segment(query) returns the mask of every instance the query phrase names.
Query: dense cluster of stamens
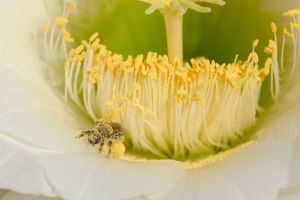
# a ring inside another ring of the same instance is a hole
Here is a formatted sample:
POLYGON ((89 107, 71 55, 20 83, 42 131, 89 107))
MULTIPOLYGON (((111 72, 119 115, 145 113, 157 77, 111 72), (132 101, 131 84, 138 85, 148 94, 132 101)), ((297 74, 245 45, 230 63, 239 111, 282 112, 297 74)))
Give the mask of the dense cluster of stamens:
POLYGON ((213 147, 226 148, 229 142, 238 140, 242 135, 243 131, 254 125, 261 84, 264 78, 269 72, 272 61, 268 59, 264 68, 259 69, 257 54, 253 51, 246 62, 236 61, 229 65, 215 63, 203 58, 192 59, 190 63, 183 65, 179 62, 170 63, 167 56, 160 56, 154 53, 149 53, 144 59, 141 54, 135 58, 129 56, 126 60, 120 55, 111 53, 101 44, 95 33, 88 42, 84 41, 76 48, 71 50, 66 65, 66 95, 79 105, 84 108, 94 120, 101 118, 107 121, 117 121, 121 123, 127 128, 129 133, 128 137, 134 149, 143 149, 163 157, 167 156, 182 157, 188 154, 196 154, 204 150, 209 150, 213 147))
MULTIPOLYGON (((195 58, 184 64, 178 60, 172 61, 167 57, 150 52, 145 56, 139 55, 135 58, 131 56, 125 58, 121 55, 112 53, 100 41, 98 33, 93 34, 88 41, 82 41, 80 45, 70 50, 65 63, 65 97, 72 101, 85 111, 95 121, 100 120, 107 123, 116 122, 121 124, 127 129, 126 144, 128 149, 145 151, 162 158, 184 159, 189 157, 213 152, 217 149, 227 149, 232 144, 244 137, 245 131, 255 125, 262 82, 267 75, 271 72, 271 93, 274 100, 278 98, 280 91, 280 75, 285 63, 283 59, 286 37, 294 40, 294 59, 293 70, 295 66, 300 46, 299 20, 300 12, 295 10, 284 14, 293 18, 291 25, 291 33, 284 29, 280 60, 279 64, 278 52, 277 29, 273 22, 271 26, 275 39, 271 40, 265 50, 266 54, 271 54, 271 58, 267 59, 264 66, 260 68, 258 56, 255 51, 258 41, 254 41, 252 51, 246 61, 239 61, 237 57, 233 63, 227 64, 219 64, 214 61, 210 61, 204 58, 195 58)), ((62 44, 72 40, 71 35, 67 32, 61 31, 62 44)), ((67 21, 62 19, 65 23, 55 23, 55 25, 62 25, 62 31, 67 21)), ((48 39, 48 27, 44 38, 48 39)))

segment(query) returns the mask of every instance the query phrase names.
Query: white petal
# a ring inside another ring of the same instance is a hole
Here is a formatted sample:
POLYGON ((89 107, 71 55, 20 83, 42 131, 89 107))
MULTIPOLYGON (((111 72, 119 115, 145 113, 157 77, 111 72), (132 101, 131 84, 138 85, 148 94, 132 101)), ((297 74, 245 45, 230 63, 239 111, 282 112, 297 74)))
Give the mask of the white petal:
POLYGON ((271 141, 263 144, 255 145, 242 150, 232 155, 223 162, 216 165, 193 171, 189 171, 185 177, 181 180, 177 186, 161 199, 173 199, 173 200, 186 198, 201 199, 245 200, 258 199, 264 200, 275 199, 280 188, 284 185, 291 151, 291 147, 283 141, 271 141))
POLYGON ((0 75, 1 83, 0 87, 1 91, 0 118, 0 131, 7 136, 20 140, 37 147, 46 148, 59 151, 65 150, 72 151, 81 151, 85 149, 83 143, 74 138, 78 131, 79 130, 75 120, 67 111, 67 107, 55 94, 54 90, 49 87, 41 78, 30 77, 31 74, 27 74, 17 71, 17 65, 2 64, 0 60, 0 75))
POLYGON ((133 163, 124 161, 110 160, 101 157, 96 153, 59 153, 47 150, 33 148, 9 138, 1 137, 0 142, 1 151, 0 152, 0 167, 1 171, 0 176, 0 183, 1 187, 15 190, 24 193, 52 196, 60 196, 66 199, 95 199, 99 198, 104 199, 129 199, 135 197, 156 195, 166 191, 173 187, 174 183, 183 176, 184 171, 182 165, 176 162, 140 163, 133 163))
POLYGON ((10 192, 6 193, 4 197, 0 199, 3 200, 60 200, 59 198, 55 198, 39 196, 32 195, 28 195, 20 193, 13 192, 10 192))
POLYGON ((184 175, 184 170, 181 164, 176 162, 142 163, 134 163, 122 161, 105 159, 96 154, 86 153, 76 153, 72 154, 67 154, 41 155, 41 162, 46 170, 48 179, 55 187, 58 193, 67 199, 128 199, 136 197, 157 195, 171 189, 176 181, 184 175))
MULTIPOLYGON (((33 24, 39 24, 44 15, 43 6, 41 0, 16 0, 11 2, 0 5, 0 13, 6 16, 0 18, 1 27, 5 27, 4 31, 0 31, 0 43, 4 48, 0 48, 0 92, 1 96, 0 113, 0 187, 12 189, 20 192, 53 196, 61 196, 67 199, 124 199, 145 197, 156 198, 163 197, 177 199, 192 197, 218 197, 234 199, 256 199, 274 199, 279 188, 285 184, 288 166, 291 155, 290 140, 275 140, 263 137, 266 141, 238 152, 219 165, 209 167, 195 171, 188 171, 183 179, 183 170, 181 165, 176 162, 148 163, 129 163, 122 161, 109 161, 92 152, 88 153, 85 145, 73 139, 77 126, 64 105, 53 92, 42 77, 42 72, 38 68, 41 64, 34 51, 31 38, 34 31, 33 24), (172 189, 175 182, 179 183, 172 189), (170 193, 165 194, 169 189, 170 193)), ((273 128, 274 123, 289 122, 294 123, 296 118, 287 111, 283 118, 278 118, 263 129, 261 133, 273 132, 280 134, 283 129, 273 128), (294 120, 288 120, 290 115, 294 120)), ((288 132, 300 130, 291 127, 288 132)))

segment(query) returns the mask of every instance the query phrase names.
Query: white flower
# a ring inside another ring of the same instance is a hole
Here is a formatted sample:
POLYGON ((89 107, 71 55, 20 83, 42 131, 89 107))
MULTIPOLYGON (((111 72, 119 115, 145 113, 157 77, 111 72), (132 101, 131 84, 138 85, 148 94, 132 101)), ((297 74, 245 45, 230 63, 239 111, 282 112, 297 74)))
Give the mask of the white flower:
MULTIPOLYGON (((44 76, 45 64, 36 53, 34 35, 47 17, 43 2, 39 0, 14 0, 0 5, 1 20, 0 43, 0 91, 1 95, 0 102, 0 187, 24 193, 48 196, 57 196, 67 199, 132 199, 136 198, 159 199, 266 199, 276 199, 280 189, 289 187, 299 189, 300 185, 299 160, 299 136, 300 126, 299 122, 300 110, 300 82, 296 80, 290 81, 282 91, 282 96, 259 127, 255 136, 258 142, 241 148, 228 156, 222 157, 223 161, 212 165, 187 171, 179 161, 153 161, 136 163, 119 160, 111 160, 101 157, 84 143, 73 138, 81 128, 91 125, 68 108, 63 100, 44 76)), ((298 68, 293 75, 298 78, 299 73, 298 68)))

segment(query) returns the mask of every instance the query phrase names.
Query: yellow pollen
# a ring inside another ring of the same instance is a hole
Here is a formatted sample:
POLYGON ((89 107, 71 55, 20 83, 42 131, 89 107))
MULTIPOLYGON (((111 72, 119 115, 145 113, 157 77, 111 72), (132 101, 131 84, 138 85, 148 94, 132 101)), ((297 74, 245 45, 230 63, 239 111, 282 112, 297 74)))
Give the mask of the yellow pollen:
POLYGON ((123 157, 125 152, 125 146, 122 142, 118 141, 113 141, 111 148, 111 156, 115 158, 119 158, 119 159, 123 157))
POLYGON ((277 27, 275 23, 273 21, 271 24, 271 31, 274 33, 278 32, 277 31, 277 27))
POLYGON ((89 40, 91 41, 89 42, 93 42, 99 35, 99 33, 97 32, 95 33, 91 36, 89 40))
POLYGON ((84 50, 84 46, 83 45, 79 45, 75 50, 75 54, 79 54, 80 53, 84 50))
POLYGON ((83 40, 82 43, 82 44, 84 47, 84 48, 88 49, 90 46, 87 41, 83 40))

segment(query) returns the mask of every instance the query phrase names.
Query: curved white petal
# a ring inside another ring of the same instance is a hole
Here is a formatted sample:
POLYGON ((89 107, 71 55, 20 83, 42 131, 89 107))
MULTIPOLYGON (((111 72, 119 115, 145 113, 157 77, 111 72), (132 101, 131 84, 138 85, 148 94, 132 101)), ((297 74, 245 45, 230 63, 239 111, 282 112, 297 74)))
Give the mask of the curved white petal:
MULTIPOLYGON (((41 63, 32 45, 32 37, 35 29, 34 25, 41 24, 45 13, 42 1, 38 0, 14 0, 0 4, 0 12, 4 17, 0 18, 1 27, 6 27, 0 33, 0 42, 2 46, 0 50, 0 98, 0 188, 6 188, 24 193, 39 194, 50 196, 60 196, 66 199, 126 199, 147 197, 153 199, 189 199, 193 198, 218 199, 274 199, 280 188, 296 183, 299 179, 293 180, 295 174, 289 174, 290 157, 297 157, 297 150, 293 156, 291 139, 299 133, 298 119, 299 113, 299 106, 292 109, 283 106, 300 101, 297 91, 289 94, 278 109, 278 113, 285 112, 281 115, 276 115, 264 124, 258 135, 262 142, 244 149, 234 154, 220 164, 193 171, 184 171, 181 165, 176 162, 142 163, 129 163, 124 161, 108 160, 87 149, 85 145, 74 139, 78 126, 62 101, 58 98, 42 76, 41 63), (278 135, 274 138, 264 137, 267 135, 278 135), (289 134, 282 134, 283 130, 289 134)), ((294 159, 291 166, 294 170, 299 161, 294 159)))
POLYGON ((0 199, 3 200, 62 200, 59 198, 48 197, 32 195, 28 195, 20 193, 13 192, 11 191, 12 192, 8 192, 0 199))

